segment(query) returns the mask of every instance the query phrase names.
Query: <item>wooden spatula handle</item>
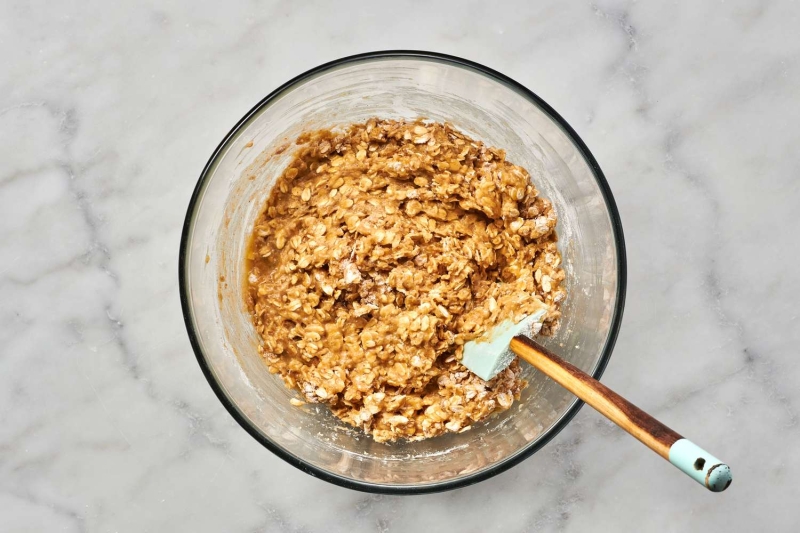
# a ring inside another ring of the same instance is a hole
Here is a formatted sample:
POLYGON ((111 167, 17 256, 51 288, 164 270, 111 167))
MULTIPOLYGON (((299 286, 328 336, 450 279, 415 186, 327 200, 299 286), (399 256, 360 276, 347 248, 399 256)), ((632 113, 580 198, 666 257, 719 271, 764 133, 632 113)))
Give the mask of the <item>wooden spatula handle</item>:
POLYGON ((513 352, 565 388, 647 446, 712 491, 719 492, 726 489, 731 481, 730 469, 728 466, 689 441, 592 377, 525 336, 515 336, 510 343, 510 347, 513 352))

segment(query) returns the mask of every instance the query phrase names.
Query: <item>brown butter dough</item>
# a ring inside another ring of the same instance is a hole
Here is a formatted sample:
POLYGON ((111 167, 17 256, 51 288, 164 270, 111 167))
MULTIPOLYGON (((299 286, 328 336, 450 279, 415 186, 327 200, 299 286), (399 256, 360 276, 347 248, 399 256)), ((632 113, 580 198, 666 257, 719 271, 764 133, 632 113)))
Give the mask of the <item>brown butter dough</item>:
POLYGON ((479 338, 504 319, 518 320, 545 304, 548 309, 541 333, 550 334, 557 327, 563 298, 561 258, 556 246, 556 215, 549 201, 538 196, 526 170, 505 160, 505 153, 464 136, 450 125, 372 119, 339 132, 319 131, 301 136, 292 162, 279 178, 254 229, 248 260, 248 304, 263 342, 261 350, 271 372, 280 374, 288 387, 297 388, 308 402, 325 402, 339 418, 368 432, 378 441, 427 438, 449 431, 462 431, 500 409, 508 409, 525 385, 517 362, 487 383, 459 364, 464 342, 479 338))

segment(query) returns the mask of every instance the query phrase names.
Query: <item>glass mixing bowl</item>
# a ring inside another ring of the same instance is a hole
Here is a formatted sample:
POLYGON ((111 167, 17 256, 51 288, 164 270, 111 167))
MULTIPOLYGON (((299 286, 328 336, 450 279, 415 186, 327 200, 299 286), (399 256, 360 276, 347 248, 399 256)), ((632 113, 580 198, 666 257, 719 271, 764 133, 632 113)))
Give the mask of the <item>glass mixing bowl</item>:
POLYGON ((417 493, 439 491, 475 483, 510 468, 542 447, 568 423, 582 404, 574 396, 523 362, 528 386, 514 405, 465 431, 418 442, 380 443, 337 420, 326 407, 318 405, 291 406, 291 393, 277 376, 270 374, 257 351, 258 339, 244 302, 244 255, 249 233, 275 181, 293 153, 291 141, 304 131, 365 121, 370 117, 448 121, 470 136, 506 150, 509 160, 528 169, 541 194, 552 201, 559 216, 558 231, 568 294, 563 307, 563 324, 555 336, 538 340, 578 367, 599 378, 610 356, 621 320, 625 288, 625 257, 622 231, 614 200, 598 164, 576 133, 554 110, 533 93, 502 74, 462 59, 429 52, 373 52, 327 63, 292 80, 266 97, 239 121, 214 152, 201 175, 189 205, 182 236, 179 264, 181 302, 190 339, 202 370, 220 400, 242 427, 272 452, 311 475, 349 488, 382 493, 417 493))

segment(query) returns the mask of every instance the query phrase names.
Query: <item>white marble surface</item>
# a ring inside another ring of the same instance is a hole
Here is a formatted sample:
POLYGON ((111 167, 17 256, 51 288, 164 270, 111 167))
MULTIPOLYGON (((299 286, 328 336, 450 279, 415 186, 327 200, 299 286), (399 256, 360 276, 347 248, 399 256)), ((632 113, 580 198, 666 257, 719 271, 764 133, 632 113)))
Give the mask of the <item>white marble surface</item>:
POLYGON ((0 531, 265 531, 296 532, 475 531, 788 531, 800 524, 800 366, 798 362, 800 147, 800 4, 786 0, 703 2, 516 2, 500 10, 487 2, 445 3, 398 2, 378 8, 369 2, 96 2, 6 2, 0 3, 0 492, 0 531), (335 487, 301 473, 267 452, 229 417, 203 378, 187 340, 177 295, 178 236, 192 188, 213 147, 246 110, 280 83, 324 61, 359 52, 394 48, 430 49, 474 59, 514 77, 551 103, 583 137, 605 170, 621 210, 629 253, 628 301, 621 335, 604 381, 732 465, 736 481, 725 494, 709 494, 588 408, 541 452, 506 473, 475 486, 439 495, 414 497, 371 496, 335 487))

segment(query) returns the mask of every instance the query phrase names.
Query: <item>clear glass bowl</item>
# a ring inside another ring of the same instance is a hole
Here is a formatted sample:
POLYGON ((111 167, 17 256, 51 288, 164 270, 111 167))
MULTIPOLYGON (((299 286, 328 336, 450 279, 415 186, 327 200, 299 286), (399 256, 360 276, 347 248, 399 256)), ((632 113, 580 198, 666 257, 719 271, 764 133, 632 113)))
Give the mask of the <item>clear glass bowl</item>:
POLYGON ((291 142, 303 131, 364 121, 371 117, 448 121, 470 136, 507 151, 507 159, 528 169, 541 194, 553 202, 559 216, 558 230, 568 293, 563 309, 563 325, 554 337, 539 340, 581 369, 599 377, 608 362, 620 323, 625 293, 625 254, 619 216, 607 183, 593 156, 571 127, 539 97, 504 75, 463 59, 426 52, 379 52, 345 58, 311 70, 277 89, 243 117, 216 149, 202 173, 191 200, 182 235, 179 271, 182 306, 190 339, 203 372, 220 400, 243 428, 272 452, 311 475, 354 489, 386 493, 418 493, 444 490, 475 483, 505 470, 534 453, 562 429, 582 405, 572 394, 524 363, 528 386, 512 408, 493 416, 464 433, 450 434, 419 442, 380 443, 339 421, 322 405, 291 406, 291 393, 276 376, 269 374, 257 351, 258 339, 244 303, 244 250, 254 221, 292 151, 291 142))

